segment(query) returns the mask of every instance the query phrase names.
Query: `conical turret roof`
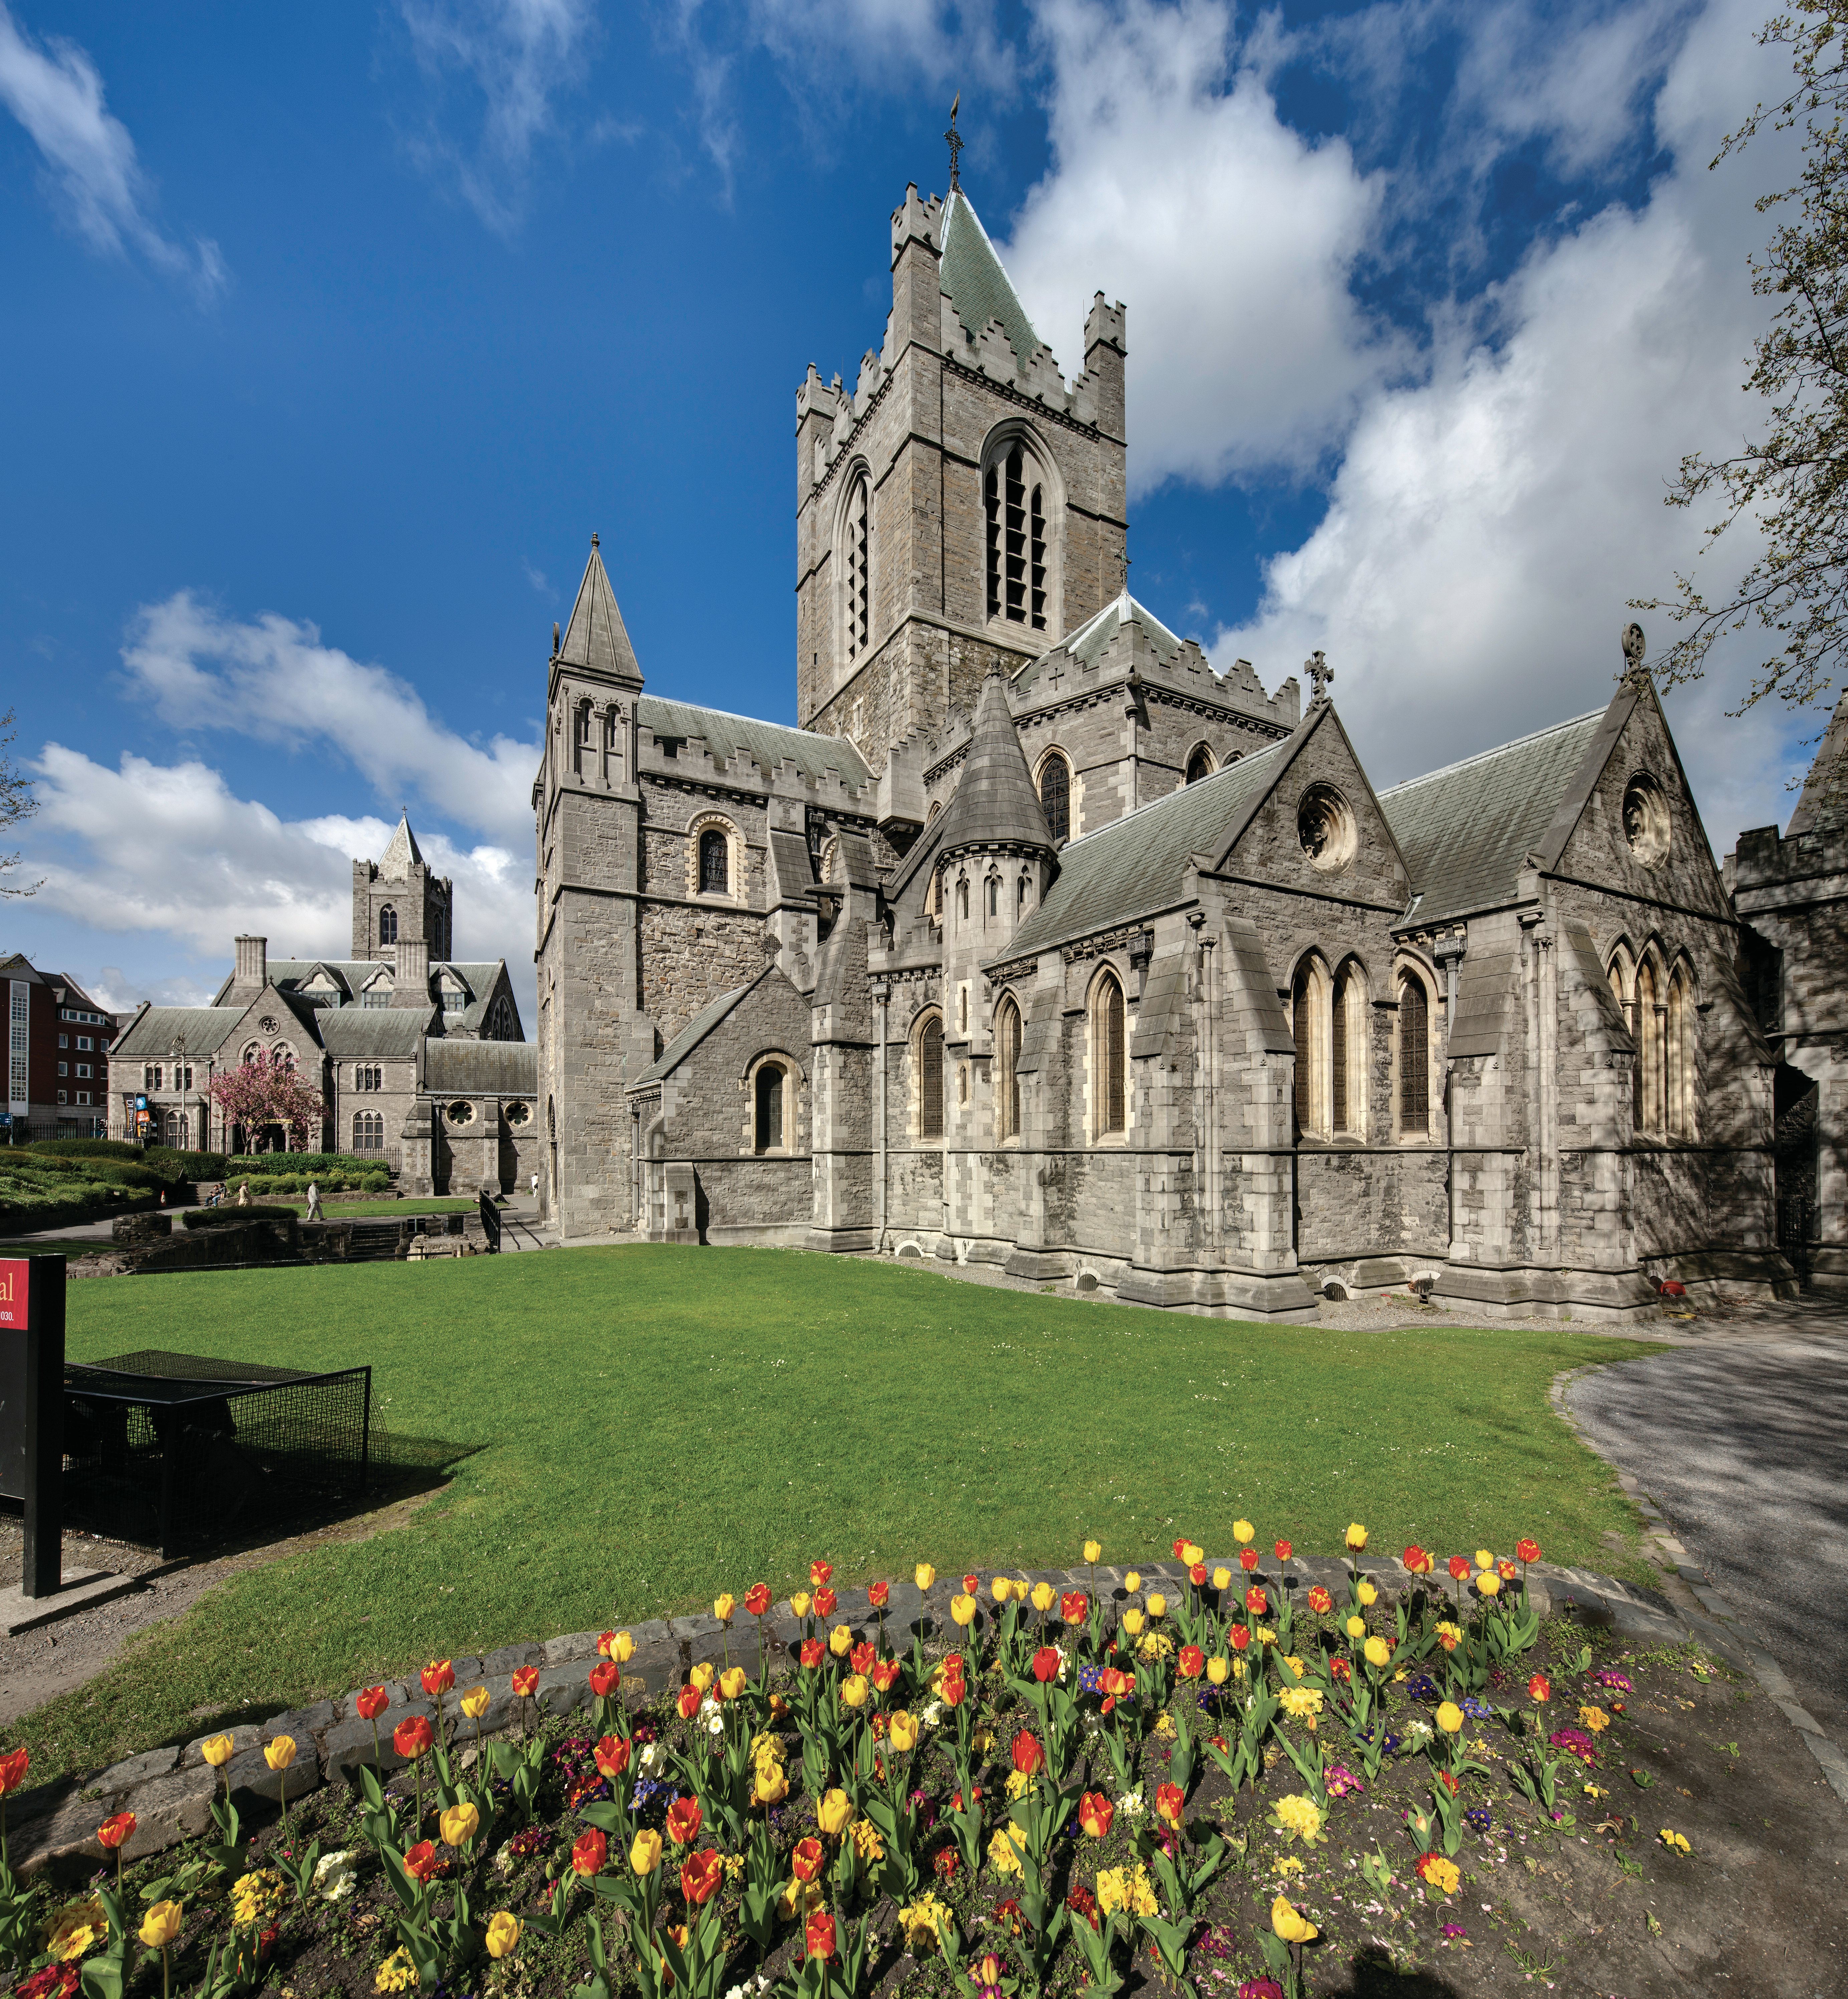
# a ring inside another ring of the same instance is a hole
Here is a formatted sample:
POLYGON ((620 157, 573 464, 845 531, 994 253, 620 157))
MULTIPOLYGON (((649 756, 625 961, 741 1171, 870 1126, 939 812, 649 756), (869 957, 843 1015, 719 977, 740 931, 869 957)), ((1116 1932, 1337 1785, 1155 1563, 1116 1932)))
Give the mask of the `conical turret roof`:
POLYGON ((563 663, 611 675, 641 685, 642 677, 601 558, 597 535, 593 535, 591 551, 559 656, 563 663))
POLYGON ((411 867, 424 865, 422 856, 408 820, 407 811, 401 810, 400 820, 377 864, 379 878, 389 880, 407 880, 411 867))
POLYGON ((1051 851, 1054 844, 1016 732, 1001 675, 997 670, 985 679, 976 706, 970 744, 957 788, 942 816, 936 849, 941 857, 971 847, 1031 847, 1051 851))

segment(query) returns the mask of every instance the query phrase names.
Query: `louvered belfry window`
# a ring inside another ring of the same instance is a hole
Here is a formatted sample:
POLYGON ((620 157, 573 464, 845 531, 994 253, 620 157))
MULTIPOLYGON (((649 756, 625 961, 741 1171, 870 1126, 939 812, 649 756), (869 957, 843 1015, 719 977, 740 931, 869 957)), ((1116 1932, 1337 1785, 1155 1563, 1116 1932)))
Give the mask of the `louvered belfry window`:
POLYGON ((850 662, 857 660, 867 646, 870 629, 870 511, 868 483, 863 474, 857 480, 849 500, 846 527, 846 629, 847 657, 850 662))
POLYGON ((1043 489, 1040 483, 1026 484, 1031 468, 1021 445, 1017 443, 989 467, 985 482, 987 615, 1044 630, 1046 624, 1047 556, 1043 489))

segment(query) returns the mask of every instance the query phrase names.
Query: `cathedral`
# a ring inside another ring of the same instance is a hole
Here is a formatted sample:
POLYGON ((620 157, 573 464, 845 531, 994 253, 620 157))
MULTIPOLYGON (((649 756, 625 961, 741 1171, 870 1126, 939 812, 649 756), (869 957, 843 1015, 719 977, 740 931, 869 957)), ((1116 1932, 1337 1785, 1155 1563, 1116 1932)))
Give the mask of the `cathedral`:
POLYGON ((565 1239, 626 1229, 657 1242, 770 1244, 991 1263, 1020 1278, 1195 1313, 1249 1318, 1313 1318, 1317 1295, 1414 1282, 1472 1314, 1628 1318, 1653 1310, 1659 1283, 1763 1296, 1792 1287, 1777 1189, 1777 1057, 1741 974, 1740 929, 1631 627, 1609 705, 1379 792, 1341 720, 1320 656, 1271 691, 1244 659, 1220 671, 1127 591, 1124 306, 1094 298, 1080 372, 1061 372, 954 178, 944 199, 908 192, 891 220, 891 312, 851 384, 809 371, 796 390, 796 728, 649 694, 597 543, 548 668, 546 738, 535 786, 538 1138, 548 1214, 565 1239))

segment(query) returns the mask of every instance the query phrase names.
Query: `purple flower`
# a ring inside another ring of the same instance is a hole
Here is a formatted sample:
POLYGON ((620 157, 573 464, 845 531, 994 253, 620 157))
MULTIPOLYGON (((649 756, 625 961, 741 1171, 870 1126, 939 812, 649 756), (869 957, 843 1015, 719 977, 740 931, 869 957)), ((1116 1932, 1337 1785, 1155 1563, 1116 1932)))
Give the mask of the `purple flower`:
POLYGON ((1462 1925, 1447 1922, 1442 1925, 1441 1933, 1445 1939, 1466 1938, 1466 1931, 1462 1925))
POLYGON ((1325 1776, 1325 1787, 1331 1795, 1338 1797, 1364 1793, 1365 1787, 1362 1781, 1346 1766, 1337 1764, 1327 1771, 1325 1776))
POLYGON ((1266 1976, 1244 1981, 1237 1989, 1237 1999, 1284 1999, 1283 1987, 1276 1981, 1266 1976))
POLYGON ((1627 1693, 1635 1691, 1631 1679, 1621 1672, 1611 1668, 1601 1668, 1594 1670, 1587 1676, 1591 1683, 1604 1688, 1627 1693))

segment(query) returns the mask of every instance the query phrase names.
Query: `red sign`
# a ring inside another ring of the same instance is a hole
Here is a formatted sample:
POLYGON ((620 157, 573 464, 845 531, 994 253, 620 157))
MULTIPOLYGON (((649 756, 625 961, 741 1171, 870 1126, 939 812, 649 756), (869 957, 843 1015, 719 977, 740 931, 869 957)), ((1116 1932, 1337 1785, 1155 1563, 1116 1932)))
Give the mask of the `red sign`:
POLYGON ((10 1327, 24 1331, 28 1323, 30 1259, 0 1259, 0 1326, 10 1327))

